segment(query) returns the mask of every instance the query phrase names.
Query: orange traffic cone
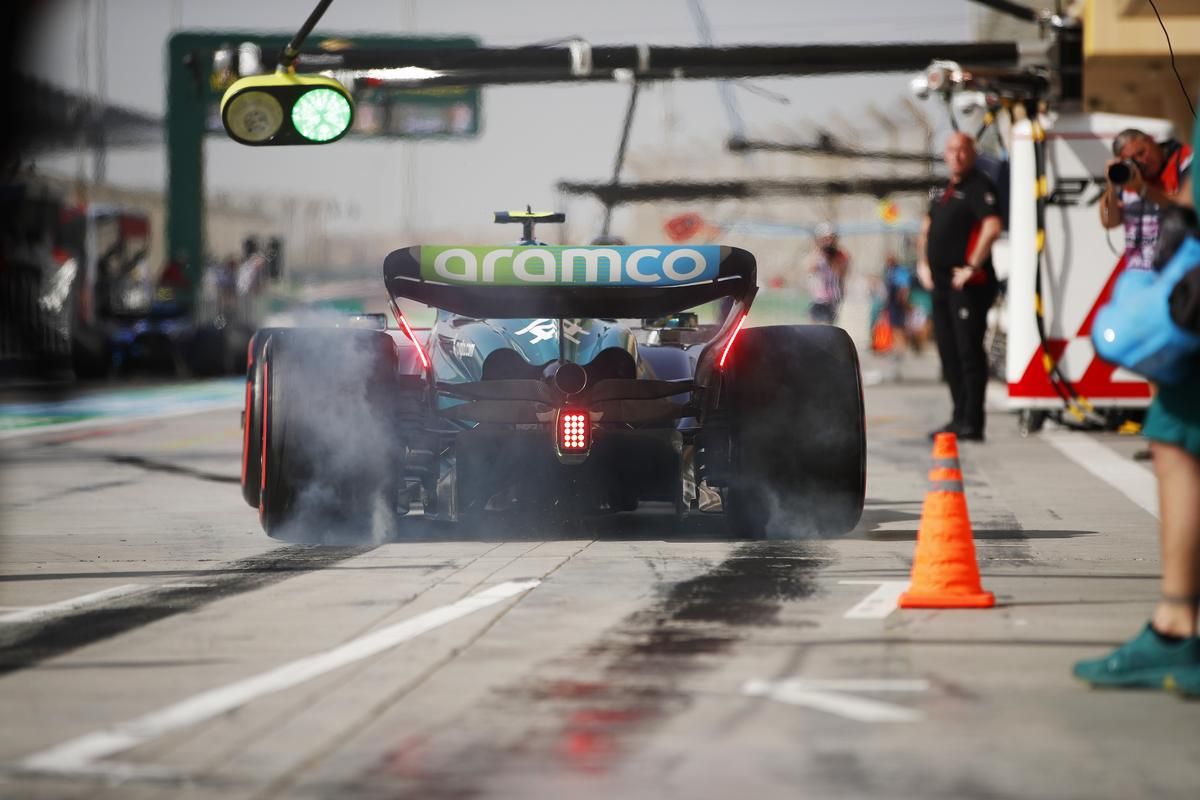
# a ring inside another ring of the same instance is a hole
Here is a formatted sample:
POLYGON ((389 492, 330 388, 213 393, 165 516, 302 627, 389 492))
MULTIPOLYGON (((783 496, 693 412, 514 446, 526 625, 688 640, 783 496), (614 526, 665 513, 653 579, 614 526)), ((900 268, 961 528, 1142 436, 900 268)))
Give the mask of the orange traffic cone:
POLYGON ((975 555, 971 525, 969 518, 958 457, 956 436, 951 432, 936 435, 933 450, 933 467, 929 473, 930 486, 924 502, 909 590, 898 599, 900 608, 985 608, 994 606, 994 595, 983 590, 975 555))

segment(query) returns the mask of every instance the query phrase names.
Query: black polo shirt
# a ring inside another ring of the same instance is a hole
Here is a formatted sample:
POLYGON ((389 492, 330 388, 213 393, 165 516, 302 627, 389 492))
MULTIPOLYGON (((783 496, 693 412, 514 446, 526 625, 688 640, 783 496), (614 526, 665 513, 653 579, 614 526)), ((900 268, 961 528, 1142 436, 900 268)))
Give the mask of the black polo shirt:
MULTIPOLYGON (((929 208, 930 226, 926 244, 927 256, 936 289, 947 289, 950 285, 953 268, 966 265, 978 238, 984 218, 1000 215, 996 188, 989 178, 974 167, 959 181, 931 191, 929 208)), ((973 277, 969 284, 983 284, 995 281, 995 274, 989 252, 980 272, 973 277)))

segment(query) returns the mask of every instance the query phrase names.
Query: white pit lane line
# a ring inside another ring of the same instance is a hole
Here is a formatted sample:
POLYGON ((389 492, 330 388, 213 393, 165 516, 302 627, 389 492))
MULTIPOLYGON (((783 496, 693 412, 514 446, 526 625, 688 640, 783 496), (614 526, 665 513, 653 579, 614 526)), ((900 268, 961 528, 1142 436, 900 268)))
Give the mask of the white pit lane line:
POLYGON ((118 598, 151 591, 208 587, 208 583, 170 583, 153 585, 145 584, 126 584, 41 606, 21 607, 0 607, 0 611, 10 612, 0 615, 0 624, 24 624, 72 614, 77 611, 118 598))
POLYGON ((199 405, 185 409, 151 412, 128 416, 110 416, 76 421, 15 428, 0 428, 0 441, 38 435, 46 435, 108 427, 116 428, 216 411, 240 410, 243 406, 243 400, 232 402, 217 402, 207 405, 199 405))
POLYGON ((1157 483, 1153 473, 1110 449, 1083 433, 1047 432, 1040 435, 1042 439, 1080 466, 1114 488, 1157 519, 1159 514, 1157 483))
POLYGON ((15 624, 35 622, 49 617, 62 616, 87 607, 105 602, 116 598, 146 591, 154 587, 144 584, 126 584, 41 606, 29 607, 0 615, 0 623, 15 624))
POLYGON ((918 693, 928 690, 930 682, 918 679, 843 679, 821 680, 789 679, 774 681, 757 679, 748 681, 743 685, 743 693, 750 696, 760 696, 788 704, 814 709, 852 720, 868 723, 901 722, 916 722, 924 719, 924 713, 906 707, 851 695, 845 692, 897 692, 918 693))
POLYGON ((898 598, 908 589, 910 581, 852 580, 840 580, 839 585, 872 585, 877 587, 874 591, 844 614, 844 619, 881 619, 885 618, 898 607, 898 598))
POLYGON ((528 591, 542 583, 539 579, 505 582, 462 599, 360 637, 332 649, 284 664, 267 672, 198 694, 170 706, 97 732, 84 735, 23 759, 17 766, 23 772, 84 775, 106 774, 115 777, 154 773, 133 765, 94 763, 99 759, 134 748, 170 732, 205 721, 243 706, 262 696, 288 689, 342 667, 383 652, 434 629, 528 591))

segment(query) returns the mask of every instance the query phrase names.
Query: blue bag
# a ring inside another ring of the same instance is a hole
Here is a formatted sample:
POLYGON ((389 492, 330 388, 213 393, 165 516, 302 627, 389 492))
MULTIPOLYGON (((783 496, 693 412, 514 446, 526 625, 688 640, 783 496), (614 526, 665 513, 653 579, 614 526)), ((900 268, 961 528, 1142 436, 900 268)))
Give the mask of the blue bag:
POLYGON ((1189 272, 1200 267, 1200 239, 1189 235, 1161 271, 1131 270, 1124 272, 1115 284, 1110 302, 1101 308, 1094 321, 1091 335, 1097 354, 1105 360, 1163 384, 1175 383, 1195 373, 1200 355, 1200 334, 1184 329, 1171 318, 1170 297, 1174 288, 1189 272))

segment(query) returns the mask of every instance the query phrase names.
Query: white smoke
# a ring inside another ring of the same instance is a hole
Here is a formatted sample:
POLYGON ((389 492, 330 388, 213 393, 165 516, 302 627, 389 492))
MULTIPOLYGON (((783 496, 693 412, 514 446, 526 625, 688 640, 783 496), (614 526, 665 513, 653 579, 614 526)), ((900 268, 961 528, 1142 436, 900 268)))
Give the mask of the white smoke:
POLYGON ((346 317, 330 313, 306 314, 303 328, 284 331, 272 367, 273 392, 279 404, 271 413, 285 413, 285 469, 296 469, 299 485, 284 527, 276 535, 287 540, 331 544, 381 543, 392 535, 398 497, 397 487, 403 488, 404 443, 390 417, 393 363, 386 355, 393 344, 382 332, 338 329, 346 317))

